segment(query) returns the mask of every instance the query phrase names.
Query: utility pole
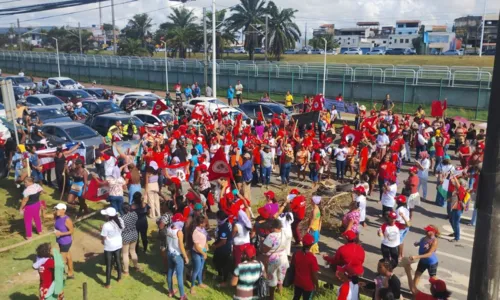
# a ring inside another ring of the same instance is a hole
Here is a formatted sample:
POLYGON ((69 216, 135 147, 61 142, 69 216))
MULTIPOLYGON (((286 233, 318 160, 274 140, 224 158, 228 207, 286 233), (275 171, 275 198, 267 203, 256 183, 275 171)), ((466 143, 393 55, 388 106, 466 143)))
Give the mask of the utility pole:
POLYGON ((482 55, 483 49, 482 51, 483 45, 484 36, 485 24, 486 10, 487 0, 484 0, 484 6, 482 18, 482 24, 481 35, 480 42, 479 57, 483 56, 482 55))
POLYGON ((305 36, 304 46, 303 48, 307 47, 307 21, 305 24, 305 32, 304 30, 305 36))
MULTIPOLYGON (((500 119, 494 112, 500 111, 500 102, 498 100, 500 96, 500 52, 496 51, 492 84, 489 106, 489 112, 487 123, 487 128, 486 147, 484 153, 484 157, 483 168, 480 173, 478 190, 476 199, 477 219, 470 271, 468 293, 467 300, 495 300, 499 299, 500 275, 500 269, 498 266, 500 262, 500 154, 500 141, 498 133, 500 129, 500 119)), ((500 42, 500 35, 497 38, 497 46, 500 42)), ((496 28, 500 29, 500 22, 496 28)))
POLYGON ((102 18, 102 12, 101 1, 99 1, 99 21, 101 32, 103 36, 103 44, 106 44, 107 42, 106 37, 106 33, 103 27, 102 18))
POLYGON ((23 51, 22 47, 21 32, 20 23, 19 19, 17 19, 18 33, 18 40, 19 48, 21 52, 23 51))
POLYGON ((216 13, 216 5, 215 0, 212 0, 212 73, 213 97, 216 98, 217 96, 217 90, 216 75, 217 77, 216 70, 217 72, 216 65, 216 13))
POLYGON ((268 44, 269 46, 268 39, 268 17, 266 14, 265 19, 265 61, 267 61, 268 57, 268 44))
POLYGON ((206 9, 207 8, 203 7, 203 21, 204 41, 204 79, 205 89, 206 89, 208 82, 208 65, 207 46, 208 48, 207 41, 207 30, 206 9))
POLYGON ((113 54, 116 55, 117 51, 117 41, 116 37, 115 22, 114 2, 114 1, 115 0, 111 0, 112 18, 113 42, 113 54))
POLYGON ((78 22, 78 32, 79 38, 80 52, 81 56, 83 54, 82 43, 81 29, 80 22, 78 22))

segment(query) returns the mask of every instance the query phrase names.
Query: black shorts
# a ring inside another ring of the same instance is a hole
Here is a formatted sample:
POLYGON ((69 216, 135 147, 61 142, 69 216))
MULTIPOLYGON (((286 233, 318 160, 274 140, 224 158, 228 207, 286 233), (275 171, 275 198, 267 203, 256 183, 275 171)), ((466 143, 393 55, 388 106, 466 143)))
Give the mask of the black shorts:
POLYGON ((243 182, 243 178, 244 177, 240 176, 235 175, 234 178, 235 182, 237 183, 241 183, 243 182))
POLYGON ((60 251, 61 253, 65 253, 69 252, 69 251, 71 247, 72 243, 68 243, 70 244, 63 245, 59 244, 60 251))
POLYGON ((422 273, 423 273, 427 270, 430 277, 433 277, 437 275, 437 273, 438 263, 437 263, 430 265, 421 261, 419 261, 416 271, 422 273))

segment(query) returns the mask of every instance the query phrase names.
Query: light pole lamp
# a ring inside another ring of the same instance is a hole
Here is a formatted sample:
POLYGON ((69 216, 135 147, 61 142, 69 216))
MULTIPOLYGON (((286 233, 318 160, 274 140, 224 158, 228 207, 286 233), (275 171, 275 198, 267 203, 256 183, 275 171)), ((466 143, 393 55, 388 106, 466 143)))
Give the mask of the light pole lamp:
POLYGON ((325 42, 324 53, 324 66, 323 83, 323 88, 322 92, 324 98, 325 97, 326 83, 326 64, 327 46, 327 40, 324 38, 321 39, 325 42))
POLYGON ((169 90, 168 85, 169 87, 168 72, 168 68, 167 51, 167 45, 165 41, 161 40, 160 42, 164 45, 165 51, 165 57, 164 55, 165 63, 165 72, 166 88, 166 92, 170 91, 169 90))
MULTIPOLYGON (((50 37, 56 42, 56 56, 58 72, 58 77, 61 77, 60 64, 59 57, 58 40, 58 39, 54 37, 50 37)), ((40 32, 37 34, 48 36, 48 34, 41 32, 40 32)), ((23 35, 30 34, 33 30, 29 32, 27 32, 21 35, 23 35)))

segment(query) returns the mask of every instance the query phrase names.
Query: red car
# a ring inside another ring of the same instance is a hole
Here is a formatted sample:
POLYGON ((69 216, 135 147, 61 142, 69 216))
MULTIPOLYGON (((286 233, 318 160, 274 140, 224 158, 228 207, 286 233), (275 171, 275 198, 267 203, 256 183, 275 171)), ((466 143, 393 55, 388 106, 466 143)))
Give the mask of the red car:
POLYGON ((84 90, 76 89, 71 90, 65 89, 57 89, 52 92, 52 94, 60 99, 64 102, 66 103, 71 102, 75 104, 84 100, 95 100, 95 98, 85 91, 84 90))

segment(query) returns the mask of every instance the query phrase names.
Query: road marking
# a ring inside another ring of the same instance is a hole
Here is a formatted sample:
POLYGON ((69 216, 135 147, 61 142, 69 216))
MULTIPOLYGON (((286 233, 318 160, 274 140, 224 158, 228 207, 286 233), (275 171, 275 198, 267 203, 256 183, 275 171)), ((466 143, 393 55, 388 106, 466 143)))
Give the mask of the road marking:
MULTIPOLYGON (((460 231, 460 235, 461 239, 468 240, 473 242, 474 240, 474 235, 469 233, 463 232, 465 231, 461 229, 460 231), (468 237, 472 239, 470 239, 464 238, 462 237, 468 237)), ((443 229, 446 231, 450 233, 452 233, 454 232, 451 226, 452 225, 444 224, 446 225, 442 225, 443 229)))
MULTIPOLYGON (((475 240, 467 237, 463 237, 461 234, 460 241, 457 243, 460 245, 466 245, 472 247, 472 245, 468 245, 464 243, 460 243, 463 241, 467 241, 473 243, 474 241, 475 240)), ((454 238, 455 237, 443 236, 443 235, 439 238, 447 240, 453 240, 454 238)))
POLYGON ((438 251, 435 252, 439 255, 440 255, 449 257, 455 259, 470 263, 471 263, 471 259, 466 258, 458 256, 444 252, 438 251))

